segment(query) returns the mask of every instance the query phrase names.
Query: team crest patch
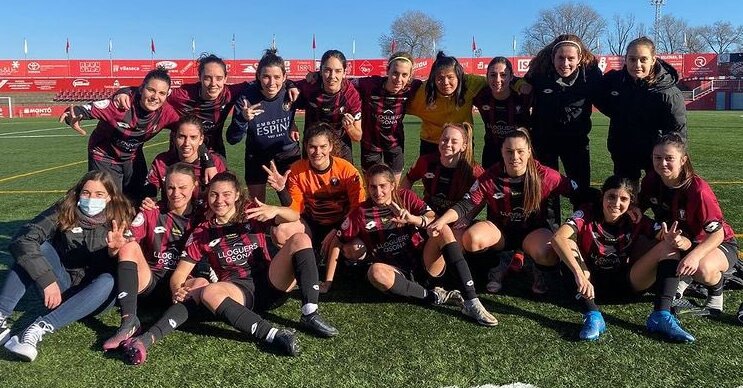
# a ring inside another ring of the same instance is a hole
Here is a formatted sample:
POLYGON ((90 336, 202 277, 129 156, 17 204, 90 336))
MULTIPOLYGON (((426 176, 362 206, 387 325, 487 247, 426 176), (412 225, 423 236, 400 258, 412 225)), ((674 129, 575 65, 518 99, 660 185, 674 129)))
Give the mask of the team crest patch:
POLYGON ((618 96, 619 94, 619 92, 617 91, 612 91, 609 93, 613 96, 618 96))
POLYGON ((101 100, 93 102, 93 104, 96 108, 101 109, 106 109, 110 104, 110 100, 106 99, 105 100, 101 100))
POLYGON ((585 215, 583 211, 581 210, 577 210, 572 214, 571 218, 578 219, 576 218, 580 218, 582 219, 585 215))
POLYGON ((336 187, 340 185, 340 179, 337 177, 332 177, 330 180, 330 185, 336 187))
POLYGON ((182 235, 182 231, 179 229, 175 227, 172 228, 171 232, 174 237, 181 237, 182 235))
POLYGON ((685 214, 685 210, 681 209, 679 209, 679 220, 684 220, 686 219, 685 214))
POLYGON ((144 223, 145 219, 143 213, 139 212, 141 213, 138 213, 134 220, 132 222, 131 226, 136 227, 142 226, 144 223))
POLYGON ((578 188, 578 183, 573 180, 569 181, 571 182, 571 187, 572 185, 573 190, 577 190, 578 188))
POLYGON ((350 226, 350 222, 349 218, 346 218, 341 225, 341 229, 343 230, 347 230, 350 226))
POLYGON ((154 228, 154 233, 159 234, 165 233, 166 232, 166 228, 162 226, 158 226, 154 228))

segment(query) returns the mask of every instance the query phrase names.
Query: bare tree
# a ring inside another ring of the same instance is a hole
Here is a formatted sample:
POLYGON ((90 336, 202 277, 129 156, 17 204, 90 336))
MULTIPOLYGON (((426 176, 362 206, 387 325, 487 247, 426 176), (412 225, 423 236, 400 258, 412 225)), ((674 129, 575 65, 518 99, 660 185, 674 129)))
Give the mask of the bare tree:
POLYGON ((623 55, 627 45, 634 37, 637 22, 634 14, 627 13, 623 16, 615 14, 612 19, 612 23, 610 29, 607 34, 607 41, 610 52, 614 55, 623 55))
POLYGON ((417 58, 432 56, 435 45, 435 42, 440 42, 444 34, 444 27, 442 22, 421 11, 407 11, 395 19, 390 28, 390 33, 381 35, 378 40, 380 47, 380 51, 383 56, 388 56, 392 53, 393 43, 394 40, 396 50, 402 50, 407 51, 417 58))
POLYGON ((702 27, 692 27, 694 28, 689 28, 686 32, 685 46, 686 50, 685 52, 692 53, 699 53, 707 51, 707 44, 703 38, 702 33, 702 27))
POLYGON ((657 31, 655 31, 656 43, 657 50, 661 53, 682 53, 687 51, 686 46, 684 43, 684 36, 686 33, 688 39, 688 32, 690 29, 686 21, 668 14, 663 16, 657 24, 657 31))
POLYGON ((738 26, 737 28, 730 22, 717 21, 711 25, 702 26, 699 30, 699 35, 706 45, 714 52, 718 54, 728 52, 732 45, 737 44, 739 45, 743 43, 743 26, 738 26))
POLYGON ((644 23, 640 22, 641 23, 638 23, 636 28, 635 31, 634 38, 640 38, 638 37, 648 36, 649 32, 647 28, 644 23))
POLYGON ((533 55, 549 43, 560 34, 569 33, 574 34, 581 38, 586 46, 593 51, 598 48, 600 39, 606 27, 606 21, 594 8, 586 4, 581 3, 567 2, 550 9, 544 9, 539 11, 536 22, 522 31, 522 53, 533 55))

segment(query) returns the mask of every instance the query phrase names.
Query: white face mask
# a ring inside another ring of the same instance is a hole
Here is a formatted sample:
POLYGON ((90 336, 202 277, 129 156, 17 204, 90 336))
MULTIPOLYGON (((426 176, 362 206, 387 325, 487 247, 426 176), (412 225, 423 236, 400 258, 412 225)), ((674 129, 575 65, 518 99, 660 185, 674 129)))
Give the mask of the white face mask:
POLYGON ((106 198, 85 198, 81 197, 78 201, 77 205, 80 210, 86 215, 90 217, 95 216, 100 213, 105 209, 106 205, 106 198))

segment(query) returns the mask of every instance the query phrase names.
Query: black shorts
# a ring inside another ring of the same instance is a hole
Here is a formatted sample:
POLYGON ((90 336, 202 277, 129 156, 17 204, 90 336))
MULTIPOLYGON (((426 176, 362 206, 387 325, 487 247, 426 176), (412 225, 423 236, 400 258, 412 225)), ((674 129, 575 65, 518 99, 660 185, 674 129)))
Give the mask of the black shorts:
POLYGON ((268 263, 266 263, 265 269, 260 269, 252 273, 252 277, 248 279, 231 279, 229 282, 235 285, 242 291, 244 298, 246 307, 254 311, 266 311, 274 309, 284 304, 290 295, 287 292, 277 289, 272 285, 268 276, 268 263))
POLYGON ((590 281, 593 285, 595 289, 596 297, 601 300, 634 299, 639 298, 646 290, 634 290, 630 278, 630 267, 628 266, 619 270, 611 272, 591 271, 591 276, 590 281))
POLYGON ((267 175, 263 168, 264 165, 268 167, 272 159, 275 163, 278 171, 283 174, 290 168, 291 164, 300 159, 301 155, 298 143, 289 144, 285 149, 275 153, 268 152, 264 153, 260 153, 246 154, 245 159, 245 178, 246 184, 250 185, 265 184, 267 181, 267 175))
POLYGON ((303 216, 300 218, 306 223, 310 230, 307 234, 311 237, 313 247, 318 250, 322 247, 322 243, 325 238, 333 229, 338 230, 340 229, 340 224, 343 221, 327 225, 320 224, 315 221, 309 217, 303 216))
POLYGON ((728 270, 732 269, 739 261, 738 252, 739 248, 736 239, 728 242, 724 242, 717 247, 723 251, 728 261, 728 270))
POLYGON ((122 190, 124 194, 138 206, 139 202, 144 198, 144 187, 148 171, 148 167, 141 147, 133 159, 119 163, 113 163, 101 160, 96 160, 91 153, 88 158, 88 171, 106 171, 111 174, 114 181, 122 190))
POLYGON ((152 271, 150 281, 143 291, 139 293, 138 297, 161 301, 171 301, 172 299, 171 291, 169 282, 173 271, 152 271))
POLYGON ((386 149, 380 152, 363 149, 361 151, 361 163, 362 169, 367 170, 374 165, 384 162, 386 164, 392 169, 394 173, 399 174, 402 172, 404 165, 404 151, 402 147, 398 146, 391 149, 386 149))
MULTIPOLYGON (((523 250, 523 243, 526 237, 532 232, 539 229, 544 228, 549 229, 549 225, 540 225, 542 226, 533 227, 528 229, 512 228, 499 228, 505 241, 505 245, 504 250, 523 250)), ((494 221, 490 221, 492 224, 497 226, 494 221)))

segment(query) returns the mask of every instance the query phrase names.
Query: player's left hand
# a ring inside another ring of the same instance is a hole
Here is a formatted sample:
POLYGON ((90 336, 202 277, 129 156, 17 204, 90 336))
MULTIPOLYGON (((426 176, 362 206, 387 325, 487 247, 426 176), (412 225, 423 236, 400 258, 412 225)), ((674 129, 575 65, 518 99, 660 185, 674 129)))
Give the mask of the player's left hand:
POLYGON ((291 171, 292 170, 288 169, 283 176, 278 170, 275 164, 274 160, 271 160, 269 166, 261 166, 267 175, 267 184, 277 191, 281 191, 285 188, 286 182, 291 171))
POLYGON ((254 208, 250 208, 244 211, 247 215, 247 219, 255 219, 259 221, 264 222, 273 219, 277 216, 279 209, 275 206, 265 204, 256 198, 255 197, 254 202, 259 206, 254 208))
POLYGON ((288 89, 289 100, 291 104, 292 103, 296 102, 299 96, 300 92, 298 88, 296 87, 291 87, 293 88, 288 89))
POLYGON ((349 113, 345 113, 342 118, 342 124, 344 128, 348 131, 349 129, 353 127, 355 121, 354 116, 349 113))
POLYGON ((79 125, 82 119, 82 116, 75 115, 74 105, 70 105, 70 107, 60 116, 59 121, 61 123, 65 123, 69 125, 73 129, 81 135, 86 135, 86 131, 79 125))
POLYGON ((218 172, 216 167, 212 166, 213 167, 209 167, 204 170, 204 184, 208 184, 212 179, 218 172))
POLYGON ((410 223, 412 219, 413 215, 406 209, 400 206, 393 201, 390 205, 394 216, 392 219, 392 221, 400 225, 404 225, 410 223))
POLYGON ((118 222, 116 220, 112 220, 112 226, 111 230, 107 234, 107 245, 110 253, 117 253, 119 249, 129 241, 127 239, 124 235, 127 225, 124 221, 119 228, 118 222))

